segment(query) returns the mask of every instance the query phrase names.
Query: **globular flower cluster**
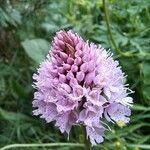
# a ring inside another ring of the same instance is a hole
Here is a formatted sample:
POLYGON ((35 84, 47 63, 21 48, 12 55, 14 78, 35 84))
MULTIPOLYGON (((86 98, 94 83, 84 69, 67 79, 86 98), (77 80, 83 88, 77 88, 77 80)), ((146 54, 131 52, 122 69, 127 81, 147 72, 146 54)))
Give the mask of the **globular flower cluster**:
POLYGON ((87 135, 93 145, 100 143, 104 140, 104 132, 107 128, 104 122, 106 120, 113 123, 128 123, 131 112, 130 107, 133 103, 132 98, 127 95, 132 92, 124 84, 124 74, 119 66, 119 62, 112 58, 112 54, 101 47, 83 40, 80 36, 70 30, 66 31, 60 30, 62 31, 57 32, 52 43, 52 46, 47 57, 44 62, 42 62, 36 74, 33 75, 34 83, 34 87, 36 91, 34 95, 33 107, 37 108, 33 112, 34 115, 40 115, 40 117, 45 119, 47 123, 55 121, 55 125, 59 127, 60 131, 69 133, 73 125, 81 125, 85 126, 87 135))

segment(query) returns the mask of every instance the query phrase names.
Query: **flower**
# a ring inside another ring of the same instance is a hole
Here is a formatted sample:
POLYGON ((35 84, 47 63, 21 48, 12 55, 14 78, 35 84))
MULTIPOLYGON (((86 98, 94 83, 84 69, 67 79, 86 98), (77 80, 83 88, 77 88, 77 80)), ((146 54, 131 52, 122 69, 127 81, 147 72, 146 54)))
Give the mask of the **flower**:
POLYGON ((106 51, 103 47, 96 45, 87 41, 85 42, 81 37, 74 33, 70 30, 71 31, 61 31, 57 32, 52 43, 51 50, 48 55, 44 62, 41 63, 37 73, 33 75, 34 83, 34 87, 36 91, 34 95, 33 106, 36 108, 33 112, 34 115, 40 115, 40 117, 45 119, 48 123, 53 121, 57 122, 54 124, 59 128, 62 133, 65 132, 69 133, 73 125, 84 125, 86 129, 87 135, 93 145, 100 143, 104 140, 104 132, 106 129, 105 124, 102 120, 106 120, 118 124, 122 123, 122 125, 129 122, 129 117, 131 114, 130 108, 133 102, 132 98, 127 95, 132 92, 132 91, 127 88, 123 81, 125 77, 119 65, 118 61, 114 60, 111 53, 106 51))

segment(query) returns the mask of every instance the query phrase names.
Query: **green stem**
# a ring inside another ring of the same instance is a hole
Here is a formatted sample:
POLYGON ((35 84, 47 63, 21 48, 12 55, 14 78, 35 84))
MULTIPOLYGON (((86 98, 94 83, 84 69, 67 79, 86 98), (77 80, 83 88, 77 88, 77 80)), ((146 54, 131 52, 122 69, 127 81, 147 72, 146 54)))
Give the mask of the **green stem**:
POLYGON ((84 147, 84 145, 79 143, 48 143, 38 144, 34 143, 36 144, 13 144, 5 146, 1 148, 0 149, 1 150, 3 150, 15 148, 20 148, 18 147, 22 148, 25 147, 23 148, 32 147, 58 147, 62 146, 71 147, 84 147))
POLYGON ((83 134, 84 138, 85 150, 92 150, 91 144, 89 140, 88 138, 87 140, 87 135, 85 126, 81 127, 83 128, 83 134))
POLYGON ((115 41, 111 30, 110 23, 109 15, 108 10, 106 5, 106 1, 104 0, 103 0, 103 4, 105 19, 107 28, 108 34, 110 38, 110 40, 113 46, 119 55, 127 57, 139 56, 139 54, 133 54, 133 52, 127 52, 125 53, 120 50, 117 45, 115 41))
POLYGON ((107 29, 110 39, 115 49, 120 53, 121 53, 117 46, 117 44, 116 44, 111 31, 109 18, 108 11, 106 6, 106 2, 107 1, 103 0, 103 5, 105 18, 107 29))

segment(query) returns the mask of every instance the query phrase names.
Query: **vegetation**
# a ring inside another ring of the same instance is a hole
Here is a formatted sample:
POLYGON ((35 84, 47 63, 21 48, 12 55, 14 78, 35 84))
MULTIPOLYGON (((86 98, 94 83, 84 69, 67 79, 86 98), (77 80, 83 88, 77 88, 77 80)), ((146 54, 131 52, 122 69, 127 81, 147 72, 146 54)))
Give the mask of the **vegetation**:
POLYGON ((82 135, 80 135, 80 127, 73 128, 68 142, 67 135, 62 135, 53 124, 46 124, 44 120, 32 116, 32 100, 33 96, 32 79, 32 75, 41 61, 43 60, 48 52, 52 39, 56 31, 63 29, 67 30, 72 29, 86 39, 87 39, 101 45, 107 49, 111 49, 114 54, 114 58, 117 58, 120 62, 125 73, 130 87, 136 92, 132 95, 134 99, 134 106, 132 110, 131 123, 123 128, 116 126, 111 126, 112 131, 107 133, 105 142, 92 149, 99 150, 139 150, 150 149, 150 62, 150 4, 149 0, 74 0, 0 0, 0 147, 7 146, 5 145, 20 143, 25 145, 21 148, 13 148, 16 150, 23 150, 21 149, 33 150, 42 149, 37 147, 37 146, 41 145, 43 150, 49 149, 59 149, 64 150, 83 149, 82 144, 76 145, 70 145, 56 144, 60 142, 82 143, 83 139, 82 135), (50 144, 44 145, 41 143, 53 143, 55 147, 49 147, 50 144), (27 144, 30 143, 30 148, 27 144), (38 145, 33 143, 38 143, 38 145))

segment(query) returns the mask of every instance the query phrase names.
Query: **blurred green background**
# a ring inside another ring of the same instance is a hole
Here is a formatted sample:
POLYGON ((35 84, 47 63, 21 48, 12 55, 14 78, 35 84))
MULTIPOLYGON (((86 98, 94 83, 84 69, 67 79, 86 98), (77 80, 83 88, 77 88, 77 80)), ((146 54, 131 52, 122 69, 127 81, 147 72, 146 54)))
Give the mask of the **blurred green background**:
MULTIPOLYGON (((131 123, 123 128, 118 127, 117 125, 111 126, 112 132, 106 132, 106 137, 105 142, 92 149, 111 150, 139 150, 150 149, 150 0, 65 0, 0 0, 0 147, 11 144, 18 143, 46 143, 69 142, 75 142, 82 141, 82 136, 81 136, 78 128, 73 128, 70 137, 70 141, 67 141, 67 135, 62 135, 57 128, 55 128, 53 123, 47 124, 41 119, 32 115, 32 101, 33 95, 32 80, 32 76, 39 64, 45 57, 48 52, 52 39, 55 34, 55 32, 61 29, 72 29, 79 34, 86 40, 88 39, 93 42, 101 45, 107 49, 111 49, 114 54, 113 58, 117 58, 122 66, 123 71, 127 74, 127 82, 130 88, 136 92, 133 95, 135 105, 132 109, 131 123)), ((54 149, 67 150, 71 149, 78 150, 79 148, 58 147, 50 148, 42 147, 43 150, 54 149)), ((24 149, 31 150, 36 150, 39 148, 34 148, 13 148, 16 150, 20 150, 24 149)))

